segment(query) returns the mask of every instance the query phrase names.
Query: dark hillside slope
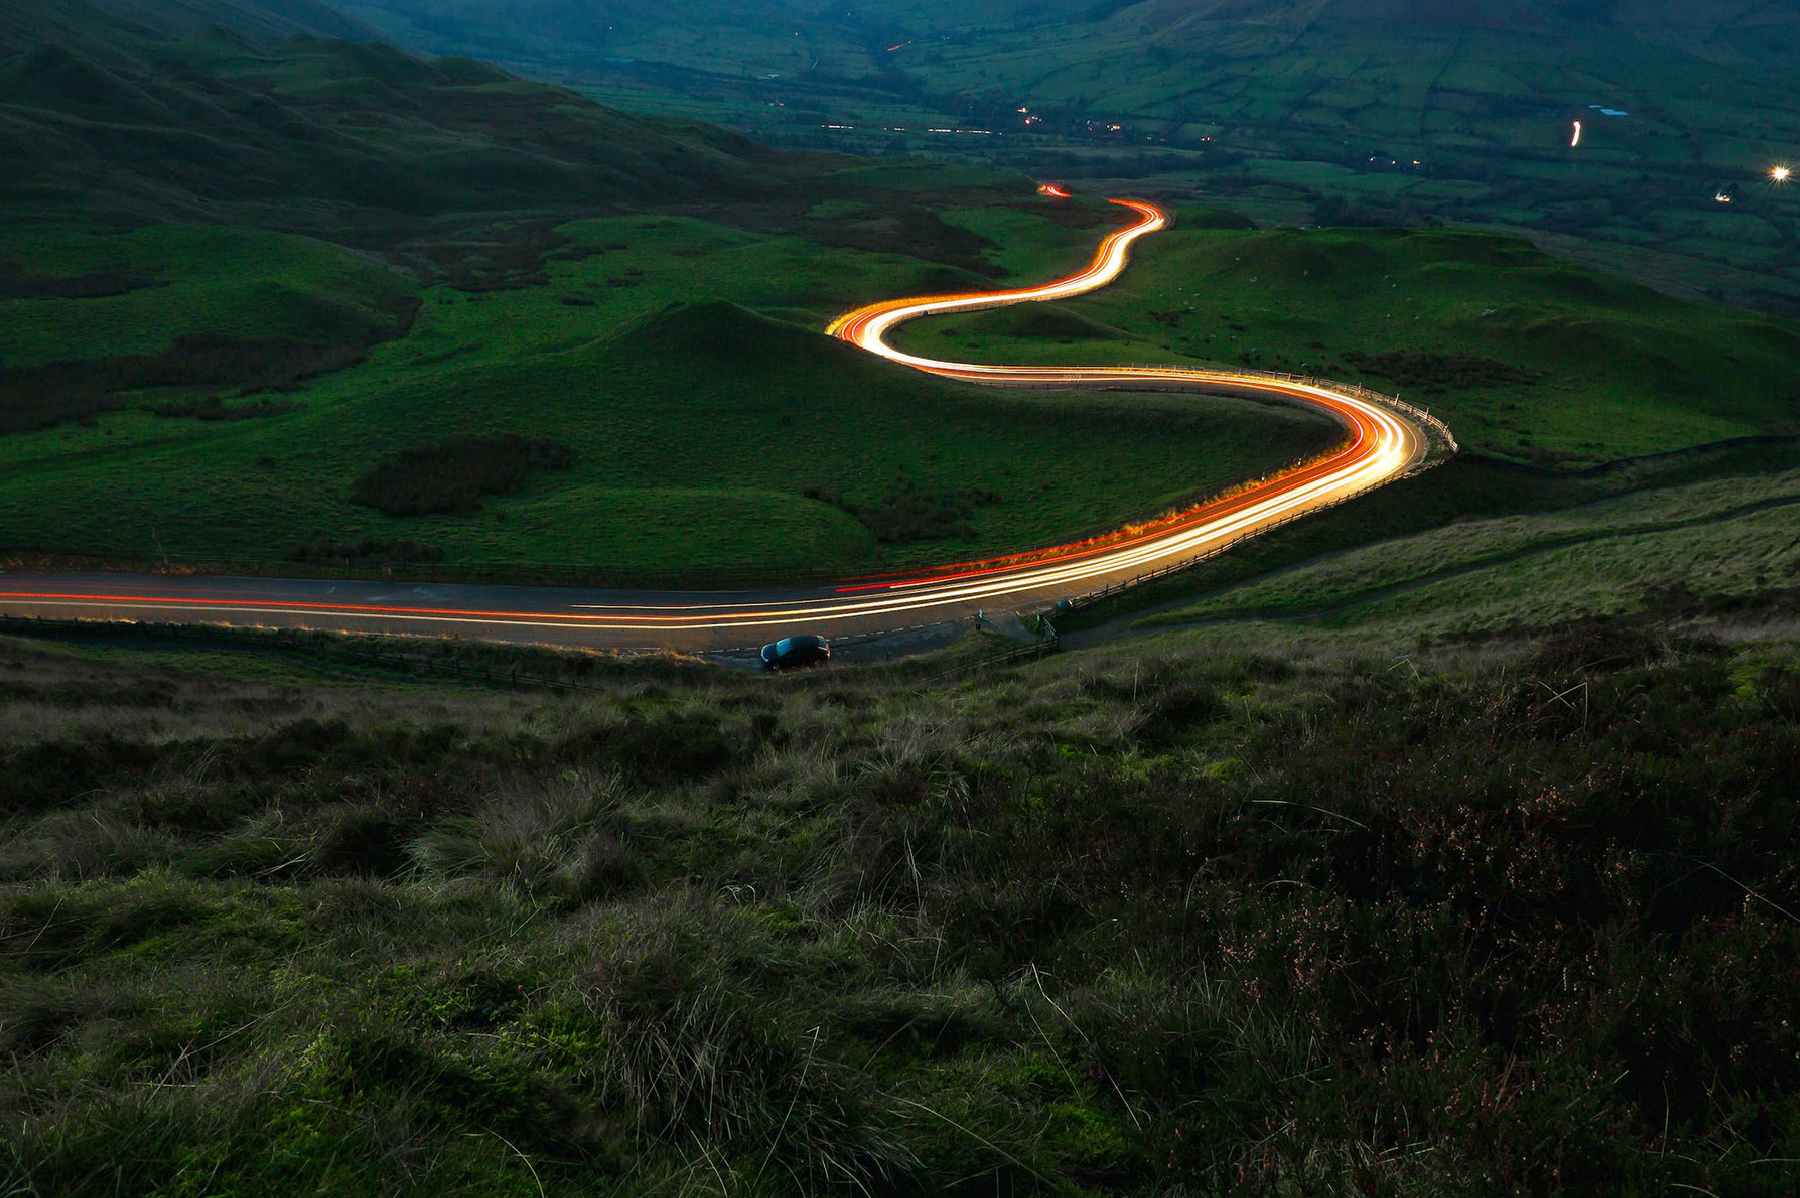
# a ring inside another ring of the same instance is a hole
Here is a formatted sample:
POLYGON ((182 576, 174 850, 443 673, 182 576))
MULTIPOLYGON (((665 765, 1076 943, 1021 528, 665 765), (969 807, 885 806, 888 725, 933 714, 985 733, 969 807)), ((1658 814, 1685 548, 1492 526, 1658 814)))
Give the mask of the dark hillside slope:
POLYGON ((168 33, 191 33, 216 28, 229 29, 260 40, 284 39, 302 34, 350 39, 372 38, 374 31, 322 0, 92 0, 95 6, 109 14, 146 29, 168 33))
MULTIPOLYGON (((0 22, 0 153, 11 167, 0 184, 0 209, 144 220, 243 221, 367 241, 426 218, 476 211, 536 211, 759 192, 767 188, 772 156, 739 137, 700 126, 628 116, 464 60, 422 61, 385 46, 306 36, 264 46, 222 29, 181 35, 181 23, 238 12, 236 5, 131 5, 137 23, 90 8, 27 0, 0 22), (150 21, 172 9, 181 19, 150 21)), ((235 23, 250 32, 274 28, 245 18, 235 23)))
POLYGON ((100 45, 128 43, 133 38, 163 38, 220 30, 270 44, 303 35, 362 40, 374 37, 371 28, 318 0, 42 0, 15 0, 0 8, 0 58, 46 43, 77 40, 100 45))

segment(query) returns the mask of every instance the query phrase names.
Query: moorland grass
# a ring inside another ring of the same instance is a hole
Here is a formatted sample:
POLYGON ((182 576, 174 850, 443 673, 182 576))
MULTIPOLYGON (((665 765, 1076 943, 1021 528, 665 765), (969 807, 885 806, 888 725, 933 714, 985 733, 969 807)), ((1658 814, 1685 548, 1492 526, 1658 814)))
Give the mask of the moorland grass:
POLYGON ((598 691, 567 698, 389 682, 346 687, 113 648, 47 652, 37 641, 1 641, 0 1038, 12 1064, 0 1086, 8 1188, 68 1195, 313 1189, 458 1194, 726 1189, 747 1193, 1278 1193, 1348 1187, 1406 1194, 1620 1189, 1785 1194, 1796 1146, 1794 1029, 1784 1021, 1800 940, 1791 777, 1800 764, 1800 655, 1786 642, 1721 643, 1620 620, 1513 643, 1385 657, 1292 651, 1285 641, 1075 655, 944 685, 876 670, 770 682, 663 665, 600 666, 598 691))

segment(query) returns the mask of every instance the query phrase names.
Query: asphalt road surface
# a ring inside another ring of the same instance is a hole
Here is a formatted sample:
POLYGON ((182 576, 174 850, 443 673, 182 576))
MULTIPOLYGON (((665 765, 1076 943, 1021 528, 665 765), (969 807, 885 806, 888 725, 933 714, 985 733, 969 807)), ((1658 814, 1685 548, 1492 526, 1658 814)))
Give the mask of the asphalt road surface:
POLYGON ((1167 227, 1167 213, 1145 200, 1114 200, 1134 215, 1133 223, 1106 236, 1086 270, 1038 287, 885 301, 849 313, 830 325, 829 333, 908 368, 965 381, 1013 387, 1181 390, 1278 398, 1324 411, 1350 433, 1341 449, 1230 496, 1119 535, 1042 550, 1029 556, 950 564, 920 573, 863 579, 834 586, 731 593, 604 591, 563 588, 116 574, 0 574, 0 615, 293 627, 398 635, 455 635, 486 640, 599 648, 665 648, 699 652, 741 648, 803 631, 838 637, 933 624, 988 613, 1037 608, 1216 552, 1225 544, 1338 502, 1403 474, 1424 458, 1430 442, 1424 422, 1390 405, 1332 386, 1229 371, 1146 368, 1016 366, 946 362, 910 356, 887 345, 886 336, 898 325, 924 316, 1067 298, 1105 287, 1125 269, 1134 243, 1167 227))

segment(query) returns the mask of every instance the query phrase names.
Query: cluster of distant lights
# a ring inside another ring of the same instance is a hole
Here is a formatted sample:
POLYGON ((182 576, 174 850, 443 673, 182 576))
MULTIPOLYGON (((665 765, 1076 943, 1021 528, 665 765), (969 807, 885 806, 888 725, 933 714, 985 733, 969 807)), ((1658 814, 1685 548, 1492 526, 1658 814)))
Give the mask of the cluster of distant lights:
MULTIPOLYGON (((986 129, 970 128, 932 127, 922 131, 931 134, 950 134, 968 136, 995 136, 995 131, 986 129)), ((857 131, 859 126, 841 123, 825 123, 820 126, 823 130, 838 132, 857 131)), ((883 127, 884 132, 902 134, 914 131, 906 127, 883 127)))
MULTIPOLYGON (((1002 132, 992 129, 976 127, 928 127, 916 130, 907 127, 885 126, 882 131, 899 134, 915 132, 938 135, 977 136, 1004 136, 1002 132)), ((1026 128, 1044 125, 1044 116, 1033 112, 1029 105, 1021 105, 1015 109, 1026 128)), ((1124 133, 1123 123, 1091 120, 1086 123, 1090 131, 1099 130, 1114 134, 1124 133)), ((861 127, 854 124, 838 122, 821 123, 820 128, 833 132, 845 132, 858 131, 861 127)), ((904 43, 900 46, 890 47, 890 53, 911 43, 904 43)), ((1201 140, 1209 142, 1214 139, 1209 136, 1201 140)), ((785 104, 775 103, 778 108, 785 104)))
MULTIPOLYGON (((930 135, 994 136, 996 131, 979 128, 932 127, 925 130, 930 135)), ((1786 185, 1793 177, 1793 168, 1786 164, 1775 164, 1768 169, 1768 178, 1774 185, 1786 185)), ((1031 112, 1030 106, 1021 105, 1015 111, 1022 116, 1027 127, 1042 123, 1043 118, 1031 112)), ((1102 128, 1109 132, 1118 133, 1124 131, 1121 123, 1088 121, 1089 128, 1102 128)), ((1583 122, 1574 121, 1571 148, 1579 148, 1583 139, 1583 122)), ((1721 189, 1713 197, 1718 204, 1732 204, 1735 198, 1731 192, 1721 189)), ((839 123, 825 123, 822 128, 832 131, 854 131, 858 126, 839 123)), ((910 132, 904 127, 886 127, 885 132, 896 133, 910 132)), ((1416 159, 1411 161, 1414 168, 1423 167, 1422 161, 1416 159)), ((889 48, 889 52, 904 48, 909 42, 889 48)), ((1209 136, 1202 141, 1210 142, 1215 140, 1209 136)), ((1379 156, 1374 156, 1369 161, 1376 162, 1379 156)), ((1400 162, 1396 161, 1392 165, 1399 166, 1400 162)))

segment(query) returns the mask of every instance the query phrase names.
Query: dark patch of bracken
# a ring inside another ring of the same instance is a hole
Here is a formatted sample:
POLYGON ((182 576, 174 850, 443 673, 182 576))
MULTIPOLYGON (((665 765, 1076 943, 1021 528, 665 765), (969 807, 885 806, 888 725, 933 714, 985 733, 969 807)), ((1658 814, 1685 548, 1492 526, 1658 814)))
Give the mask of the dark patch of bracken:
POLYGON ((574 461, 572 449, 548 438, 526 438, 513 433, 481 437, 458 437, 409 449, 388 457, 353 482, 351 501, 397 516, 470 513, 480 510, 482 497, 513 494, 522 488, 533 472, 566 470, 574 461))

